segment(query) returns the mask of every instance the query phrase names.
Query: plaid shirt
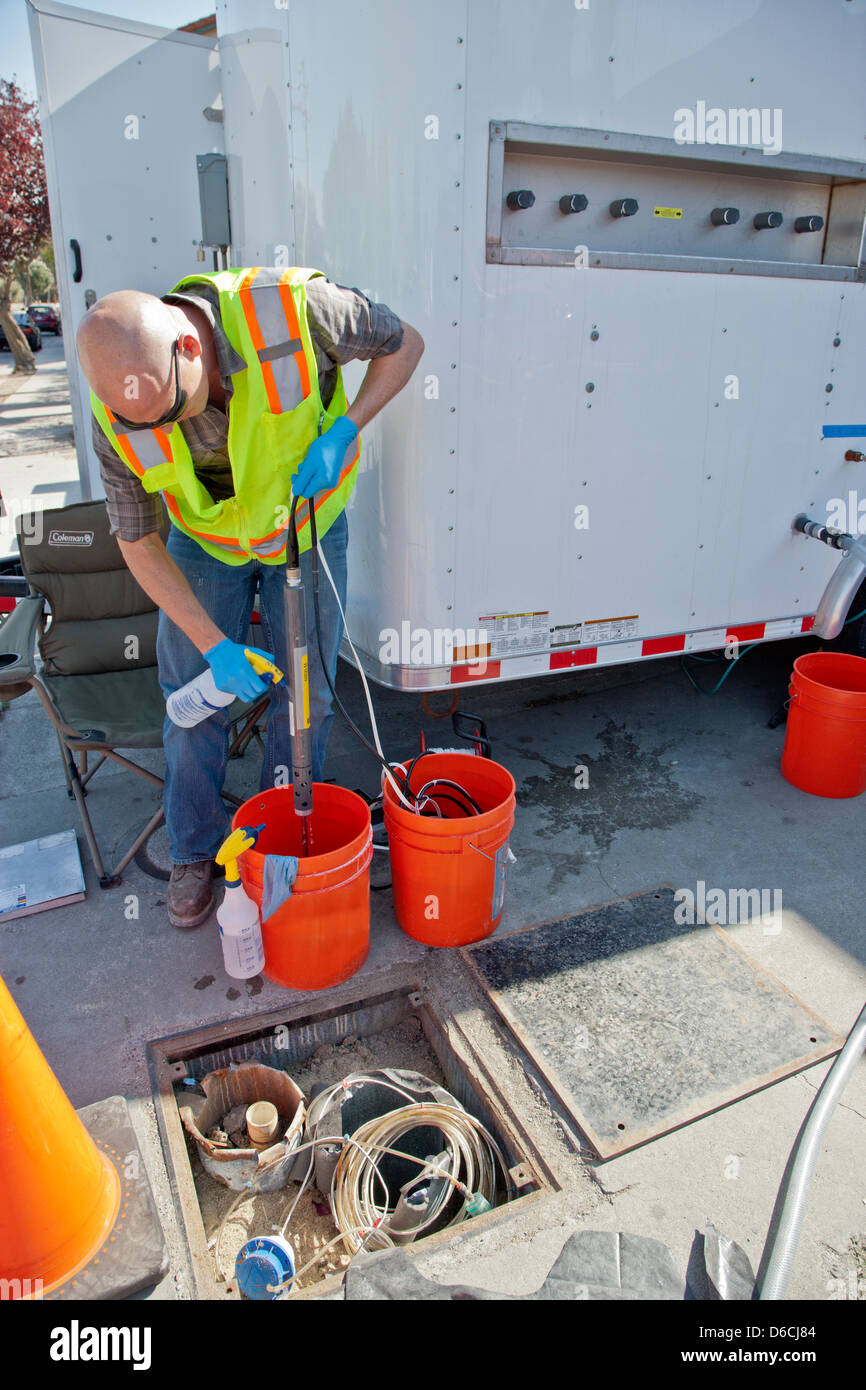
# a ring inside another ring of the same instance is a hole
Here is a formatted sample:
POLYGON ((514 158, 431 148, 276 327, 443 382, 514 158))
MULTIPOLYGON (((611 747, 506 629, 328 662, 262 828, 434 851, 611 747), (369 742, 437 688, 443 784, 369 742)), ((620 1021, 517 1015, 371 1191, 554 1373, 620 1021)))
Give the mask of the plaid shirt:
MULTIPOLYGON (((384 304, 372 302, 358 290, 335 284, 321 276, 307 282, 307 319, 318 364, 319 387, 324 406, 329 405, 336 383, 336 366, 356 359, 367 360, 394 352, 402 345, 403 329, 400 319, 384 304)), ((98 457, 112 533, 131 543, 161 528, 162 516, 161 496, 147 493, 131 469, 119 458, 92 415, 93 444, 98 457)), ((209 404, 202 413, 179 422, 198 476, 215 502, 235 494, 228 452, 228 416, 224 410, 209 404)), ((163 296, 164 303, 196 305, 206 315, 213 329, 220 372, 228 403, 232 392, 231 376, 247 366, 230 343, 221 322, 217 289, 202 285, 200 294, 170 294, 163 296)))

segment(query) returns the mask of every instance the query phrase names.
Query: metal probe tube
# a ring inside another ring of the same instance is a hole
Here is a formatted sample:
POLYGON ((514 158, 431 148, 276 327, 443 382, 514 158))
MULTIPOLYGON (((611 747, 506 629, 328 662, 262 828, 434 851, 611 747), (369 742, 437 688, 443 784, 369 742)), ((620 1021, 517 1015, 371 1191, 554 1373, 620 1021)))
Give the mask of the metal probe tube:
POLYGON ((302 581, 295 520, 296 498, 292 506, 284 595, 285 626, 287 642, 287 672, 294 806, 295 814, 302 818, 302 842, 304 856, 310 853, 309 819, 313 806, 308 658, 304 588, 302 581))
POLYGON ((849 1078, 866 1047, 866 1006, 864 1006, 848 1036, 847 1041, 827 1074, 813 1102, 795 1145, 793 1162, 777 1226, 767 1243, 763 1257, 766 1267, 759 1289, 759 1300, 772 1301, 784 1299, 794 1261, 809 1188, 820 1151, 825 1131, 849 1078))

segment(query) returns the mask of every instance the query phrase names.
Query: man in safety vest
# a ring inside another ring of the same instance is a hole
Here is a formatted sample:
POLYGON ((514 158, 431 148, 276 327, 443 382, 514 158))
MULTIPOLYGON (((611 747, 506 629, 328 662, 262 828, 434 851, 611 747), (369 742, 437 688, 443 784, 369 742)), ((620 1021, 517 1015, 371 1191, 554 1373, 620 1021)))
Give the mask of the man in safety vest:
MULTIPOLYGON (((250 701, 267 689, 243 654, 257 591, 264 646, 282 670, 287 668, 282 595, 291 497, 316 500, 298 504, 297 517, 307 608, 313 780, 321 780, 332 711, 311 604, 309 505, 314 505, 320 545, 345 608, 347 526, 345 508, 355 483, 360 455, 359 432, 409 380, 424 350, 421 336, 383 304, 373 303, 358 290, 336 285, 315 269, 256 268, 188 275, 163 299, 136 291, 119 291, 96 302, 80 323, 76 348, 91 389, 94 446, 99 457, 111 526, 129 570, 160 609, 157 653, 162 690, 166 698, 209 666, 218 689, 250 701), (348 406, 340 365, 355 359, 371 361, 357 396, 348 406), (162 543, 160 493, 172 524, 167 542, 162 543)), ((168 893, 169 918, 176 927, 191 928, 205 921, 213 907, 213 859, 226 831, 227 814, 221 797, 231 724, 223 709, 189 729, 165 722, 166 775, 164 801, 173 868, 168 893)), ((273 686, 261 787, 271 787, 289 752, 286 685, 273 686)), ((334 680, 343 622, 330 585, 322 583, 319 596, 322 647, 334 680)))

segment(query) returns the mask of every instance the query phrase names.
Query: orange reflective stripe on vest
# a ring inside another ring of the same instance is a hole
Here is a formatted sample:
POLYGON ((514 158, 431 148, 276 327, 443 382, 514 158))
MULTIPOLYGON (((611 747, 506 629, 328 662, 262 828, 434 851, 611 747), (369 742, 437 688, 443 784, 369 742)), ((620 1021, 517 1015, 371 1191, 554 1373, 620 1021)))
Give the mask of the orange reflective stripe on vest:
POLYGON ((310 392, 309 374, 289 282, 291 273, 287 270, 278 283, 273 283, 259 267, 249 270, 240 287, 239 296, 244 315, 259 360, 271 413, 278 414, 293 410, 310 392))
POLYGON ((181 524, 183 529, 196 536, 200 536, 217 547, 233 553, 244 554, 243 549, 237 541, 231 538, 216 536, 210 533, 193 530, 183 519, 176 498, 166 490, 162 494, 170 512, 175 516, 181 524))
MULTIPOLYGON (((335 486, 330 490, 317 495, 315 504, 317 517, 320 510, 337 491, 342 486, 352 469, 359 460, 360 446, 356 438, 354 454, 351 460, 345 465, 335 486)), ((299 504, 296 514, 296 523, 299 535, 305 527, 309 527, 309 501, 305 499, 299 504)))

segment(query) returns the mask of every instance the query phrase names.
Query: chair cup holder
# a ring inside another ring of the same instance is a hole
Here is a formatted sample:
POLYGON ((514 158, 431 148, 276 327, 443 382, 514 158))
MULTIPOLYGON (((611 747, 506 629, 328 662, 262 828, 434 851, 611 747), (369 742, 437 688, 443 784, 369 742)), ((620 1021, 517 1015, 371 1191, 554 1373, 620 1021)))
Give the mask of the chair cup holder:
POLYGON ((0 653, 0 671, 18 663, 22 659, 19 653, 0 653))

